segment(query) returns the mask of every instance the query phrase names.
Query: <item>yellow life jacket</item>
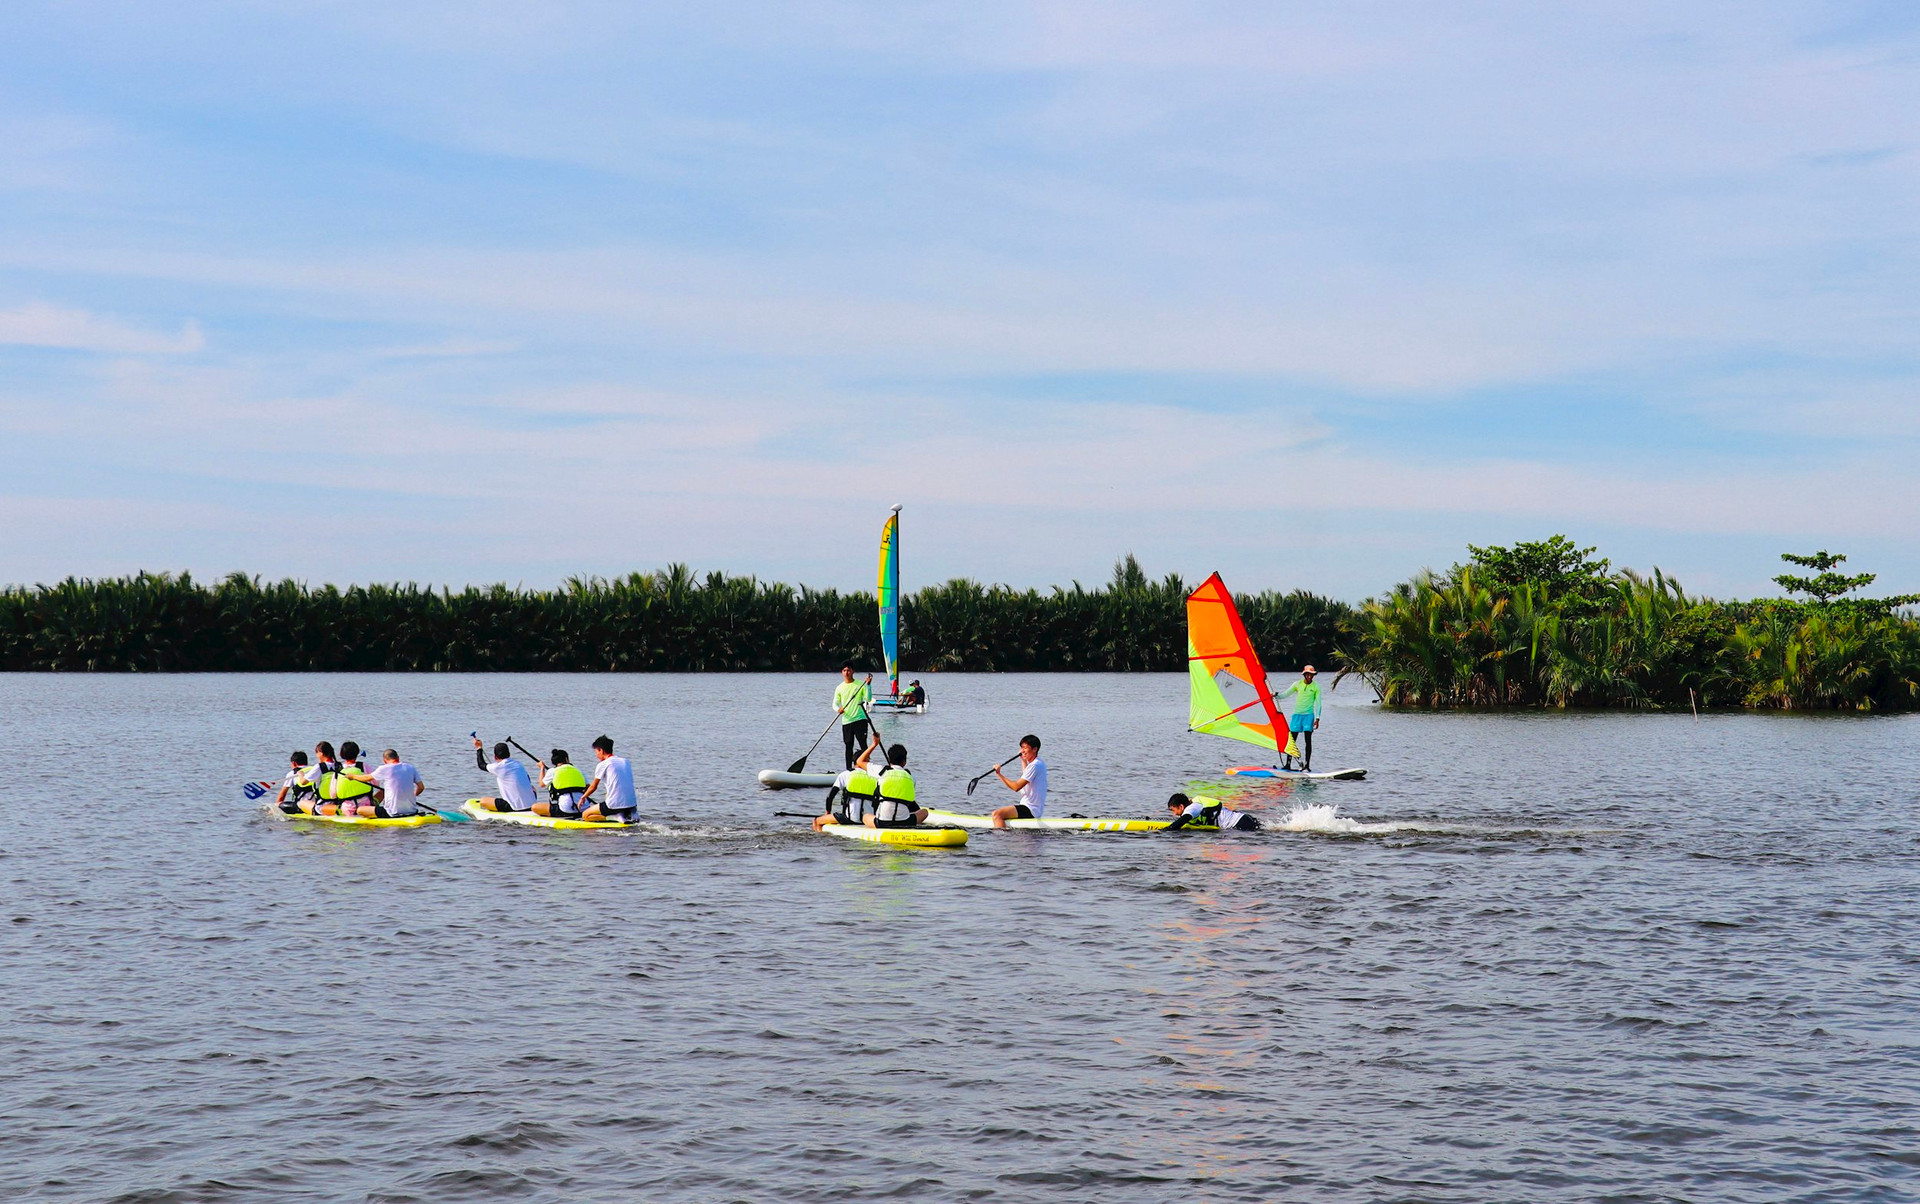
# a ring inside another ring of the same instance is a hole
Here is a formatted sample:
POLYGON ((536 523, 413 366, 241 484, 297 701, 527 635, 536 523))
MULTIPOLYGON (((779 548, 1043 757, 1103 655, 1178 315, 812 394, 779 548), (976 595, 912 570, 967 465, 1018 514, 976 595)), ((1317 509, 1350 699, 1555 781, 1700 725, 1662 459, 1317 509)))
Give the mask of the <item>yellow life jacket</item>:
POLYGON ((551 800, 557 802, 566 794, 581 794, 586 790, 587 780, 583 773, 577 766, 570 764, 554 766, 548 786, 551 800))
MULTIPOLYGON (((334 787, 336 793, 331 797, 342 801, 353 800, 370 795, 375 788, 372 784, 346 777, 344 773, 336 776, 334 787)), ((364 772, 359 763, 342 763, 342 770, 350 768, 357 772, 364 772)))
POLYGON ((912 803, 916 801, 915 786, 912 776, 905 768, 891 766, 882 772, 878 779, 878 792, 881 798, 899 802, 912 803))
POLYGON ((857 768, 849 774, 844 791, 851 797, 870 800, 879 796, 879 782, 870 770, 857 768))

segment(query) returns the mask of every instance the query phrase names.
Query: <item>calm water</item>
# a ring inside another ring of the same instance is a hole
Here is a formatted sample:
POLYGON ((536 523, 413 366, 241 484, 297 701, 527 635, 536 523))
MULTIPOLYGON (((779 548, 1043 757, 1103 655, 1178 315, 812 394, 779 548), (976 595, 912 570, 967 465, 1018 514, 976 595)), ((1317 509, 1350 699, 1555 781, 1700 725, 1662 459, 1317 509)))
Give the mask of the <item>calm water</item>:
MULTIPOLYGON (((1414 716, 1382 713, 1354 681, 1333 694, 1317 764, 1368 766, 1369 781, 1241 788, 1238 803, 1301 831, 1190 837, 980 833, 966 850, 893 851, 812 836, 773 810, 806 810, 817 794, 760 792, 753 771, 793 760, 828 719, 831 676, 84 677, 0 676, 4 771, 0 1198, 106 1201, 775 1200, 1910 1200, 1920 1196, 1919 719, 1628 715, 1414 716), (281 821, 239 798, 239 780, 280 774, 287 751, 326 738, 400 747, 444 806, 485 790, 465 740, 471 729, 580 754, 604 730, 635 758, 654 830, 557 834, 481 824, 366 832, 281 821)), ((924 797, 959 805, 962 785, 1032 729, 1044 737, 1059 813, 1151 814, 1169 791, 1251 757, 1237 745, 1186 734, 1183 677, 940 676, 931 714, 888 721, 911 747, 924 797)))

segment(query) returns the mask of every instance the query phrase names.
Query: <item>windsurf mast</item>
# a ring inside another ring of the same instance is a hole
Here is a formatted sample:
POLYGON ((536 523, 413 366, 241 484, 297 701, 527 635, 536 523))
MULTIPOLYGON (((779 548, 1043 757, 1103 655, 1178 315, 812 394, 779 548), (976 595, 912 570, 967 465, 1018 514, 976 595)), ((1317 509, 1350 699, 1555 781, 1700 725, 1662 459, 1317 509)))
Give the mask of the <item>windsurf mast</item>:
POLYGON ((1226 586, 1217 571, 1187 596, 1190 688, 1190 730, 1251 743, 1277 752, 1286 726, 1279 715, 1264 672, 1226 586))
POLYGON ((899 628, 899 516, 902 506, 895 504, 883 525, 880 542, 877 591, 881 640, 890 696, 898 698, 899 693, 899 671, 898 650, 899 628))

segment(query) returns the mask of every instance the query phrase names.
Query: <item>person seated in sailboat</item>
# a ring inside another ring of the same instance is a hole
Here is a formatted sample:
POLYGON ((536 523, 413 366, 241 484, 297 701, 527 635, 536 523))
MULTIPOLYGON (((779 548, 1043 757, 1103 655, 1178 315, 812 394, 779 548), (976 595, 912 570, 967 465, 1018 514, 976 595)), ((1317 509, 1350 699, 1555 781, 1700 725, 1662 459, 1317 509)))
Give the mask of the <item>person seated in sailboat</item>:
POLYGON ((1164 830, 1169 832, 1188 827, 1210 827, 1225 831, 1231 830, 1252 831, 1259 830, 1262 826, 1257 818, 1252 815, 1227 808, 1216 799, 1190 796, 1177 792, 1171 795, 1166 805, 1173 817, 1164 830))
POLYGON ((915 678, 901 696, 900 705, 904 707, 925 706, 927 697, 926 693, 920 682, 915 678))

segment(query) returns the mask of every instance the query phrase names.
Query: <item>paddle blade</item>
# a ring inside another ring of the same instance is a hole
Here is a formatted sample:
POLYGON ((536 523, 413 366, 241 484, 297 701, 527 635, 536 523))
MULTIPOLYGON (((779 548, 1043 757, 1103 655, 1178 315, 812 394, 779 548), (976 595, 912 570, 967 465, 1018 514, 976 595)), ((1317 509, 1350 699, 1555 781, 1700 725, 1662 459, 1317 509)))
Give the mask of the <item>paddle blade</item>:
POLYGON ((789 766, 787 772, 791 774, 798 774, 804 772, 807 757, 803 755, 803 757, 797 760, 789 766))
POLYGON ((256 800, 266 795, 267 791, 259 782, 250 781, 243 784, 241 788, 244 796, 249 800, 256 800))
POLYGON ((464 823, 473 821, 473 817, 463 812, 441 810, 435 811, 446 822, 464 823))

